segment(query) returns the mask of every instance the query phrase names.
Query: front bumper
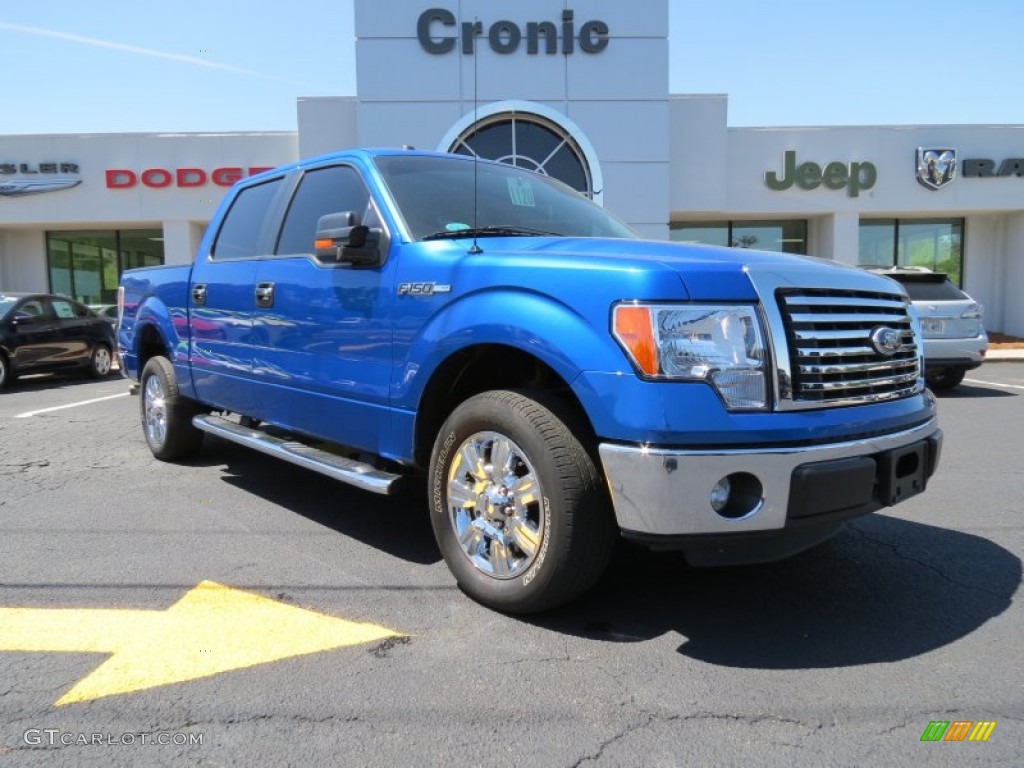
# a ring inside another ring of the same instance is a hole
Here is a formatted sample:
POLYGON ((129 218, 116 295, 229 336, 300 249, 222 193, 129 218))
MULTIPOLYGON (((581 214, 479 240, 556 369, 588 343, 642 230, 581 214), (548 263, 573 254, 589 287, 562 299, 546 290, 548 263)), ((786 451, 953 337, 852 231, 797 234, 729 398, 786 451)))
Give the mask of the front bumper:
POLYGON ((921 491, 937 465, 943 436, 934 418, 912 429, 870 438, 821 445, 756 449, 687 450, 604 443, 599 448, 618 523, 625 536, 655 544, 709 536, 716 537, 775 532, 829 523, 834 531, 842 519, 888 506, 921 491), (741 478, 760 495, 740 513, 727 517, 715 511, 710 501, 711 490, 726 475, 741 478))

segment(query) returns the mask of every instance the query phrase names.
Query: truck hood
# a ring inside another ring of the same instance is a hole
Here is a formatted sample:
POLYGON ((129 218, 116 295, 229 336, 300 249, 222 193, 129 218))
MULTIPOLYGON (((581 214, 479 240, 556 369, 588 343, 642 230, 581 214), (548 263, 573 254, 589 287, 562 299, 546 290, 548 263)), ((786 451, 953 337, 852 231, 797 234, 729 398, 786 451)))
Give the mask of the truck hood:
POLYGON ((589 238, 488 238, 480 241, 485 251, 537 256, 548 256, 559 259, 592 260, 606 267, 608 261, 618 262, 623 269, 649 268, 674 271, 682 282, 688 298, 697 301, 713 301, 728 297, 733 300, 756 300, 758 296, 753 283, 762 283, 766 277, 775 286, 833 286, 866 290, 894 292, 891 283, 856 267, 821 258, 755 250, 661 241, 589 238))

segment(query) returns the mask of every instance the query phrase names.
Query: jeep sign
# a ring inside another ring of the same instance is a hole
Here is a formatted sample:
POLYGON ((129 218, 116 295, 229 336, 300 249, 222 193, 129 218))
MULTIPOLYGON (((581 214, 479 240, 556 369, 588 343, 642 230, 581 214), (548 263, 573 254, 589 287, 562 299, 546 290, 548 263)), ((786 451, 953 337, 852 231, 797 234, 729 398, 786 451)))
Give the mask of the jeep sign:
POLYGON ((787 190, 795 184, 801 189, 812 190, 822 186, 834 190, 846 189, 849 197, 857 197, 861 190, 872 189, 877 179, 877 168, 870 162, 851 162, 847 164, 840 162, 829 162, 823 168, 815 162, 806 162, 796 165, 796 151, 789 150, 784 153, 784 167, 781 177, 774 171, 767 171, 764 175, 765 184, 770 189, 778 191, 787 190))

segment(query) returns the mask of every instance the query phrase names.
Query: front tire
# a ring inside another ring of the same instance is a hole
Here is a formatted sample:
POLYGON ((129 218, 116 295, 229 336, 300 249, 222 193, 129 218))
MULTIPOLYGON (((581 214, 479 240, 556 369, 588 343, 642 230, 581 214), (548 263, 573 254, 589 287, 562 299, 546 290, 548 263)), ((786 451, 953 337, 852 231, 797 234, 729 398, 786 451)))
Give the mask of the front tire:
POLYGON ((165 461, 169 461, 185 457, 196 452, 201 445, 204 433, 192 425, 192 418, 202 410, 195 402, 181 396, 171 363, 167 358, 159 356, 150 359, 146 364, 140 379, 141 390, 140 395, 141 420, 146 441, 155 458, 165 461))
POLYGON ((10 365, 6 357, 3 352, 0 352, 0 391, 6 388, 13 378, 10 365))
POLYGON ((445 422, 433 447, 430 469, 430 501, 432 526, 441 552, 461 588, 479 602, 507 613, 527 613, 549 609, 574 599, 592 586, 606 567, 617 535, 606 489, 594 461, 578 437, 583 431, 565 406, 541 393, 493 391, 476 395, 458 406, 445 422))

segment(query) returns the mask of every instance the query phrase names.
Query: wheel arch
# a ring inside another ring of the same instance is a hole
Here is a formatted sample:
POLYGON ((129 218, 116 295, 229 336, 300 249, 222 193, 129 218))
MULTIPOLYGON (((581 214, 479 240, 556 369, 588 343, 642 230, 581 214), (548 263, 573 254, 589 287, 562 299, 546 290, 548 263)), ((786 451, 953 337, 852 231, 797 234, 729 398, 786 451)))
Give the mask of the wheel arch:
POLYGON ((461 348, 448 356, 434 369, 419 400, 414 431, 414 459, 417 466, 427 467, 434 442, 443 423, 458 405, 474 395, 491 390, 527 390, 554 398, 564 405, 573 418, 575 427, 583 432, 578 438, 590 448, 594 443, 593 428, 582 403, 568 382, 552 367, 538 357, 516 347, 497 343, 484 343, 461 348))

